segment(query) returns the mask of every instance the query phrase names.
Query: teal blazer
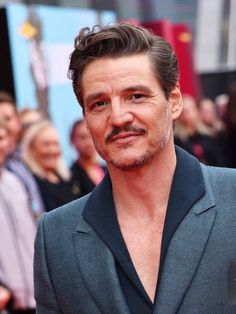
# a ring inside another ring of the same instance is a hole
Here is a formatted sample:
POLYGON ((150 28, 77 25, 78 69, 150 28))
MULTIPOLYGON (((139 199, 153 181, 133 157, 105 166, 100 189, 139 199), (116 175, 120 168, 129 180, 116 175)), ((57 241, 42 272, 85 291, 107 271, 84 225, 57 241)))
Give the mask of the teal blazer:
MULTIPOLYGON (((200 164, 205 188, 205 193, 198 199, 194 199, 190 209, 178 227, 170 241, 164 263, 155 306, 154 314, 191 314, 195 313, 208 314, 236 314, 236 306, 229 287, 229 281, 235 282, 229 276, 229 267, 236 259, 236 170, 210 167, 200 164)), ((108 173, 103 181, 92 193, 42 216, 39 225, 35 245, 34 271, 35 281, 35 296, 37 304, 37 314, 44 314, 130 314, 129 309, 121 288, 117 274, 114 257, 109 249, 83 217, 83 210, 90 211, 96 208, 102 211, 103 207, 103 198, 106 193, 112 193, 108 173)), ((198 188, 197 183, 189 184, 192 180, 192 163, 199 163, 196 159, 184 151, 177 148, 178 162, 182 163, 184 183, 178 192, 180 196, 176 209, 180 206, 185 206, 186 199, 191 199, 192 191, 198 188)))

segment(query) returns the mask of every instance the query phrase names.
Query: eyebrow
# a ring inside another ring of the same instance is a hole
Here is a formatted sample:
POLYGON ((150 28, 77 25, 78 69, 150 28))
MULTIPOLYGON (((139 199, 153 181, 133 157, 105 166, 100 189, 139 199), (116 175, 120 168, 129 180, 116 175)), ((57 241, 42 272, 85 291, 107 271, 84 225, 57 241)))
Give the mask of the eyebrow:
POLYGON ((88 95, 85 99, 85 101, 88 101, 96 99, 105 95, 107 94, 104 92, 99 92, 97 93, 92 93, 88 95))
POLYGON ((151 93, 152 92, 150 88, 147 86, 145 86, 141 84, 135 84, 137 85, 133 85, 129 87, 128 87, 122 91, 125 92, 129 92, 140 91, 148 93, 151 93))
MULTIPOLYGON (((141 91, 147 93, 152 93, 151 89, 149 87, 139 84, 135 85, 133 85, 128 87, 123 90, 122 89, 122 93, 132 92, 137 91, 141 91)), ((85 102, 88 101, 94 100, 104 96, 108 93, 105 92, 96 92, 98 93, 93 93, 89 94, 85 99, 85 102)))

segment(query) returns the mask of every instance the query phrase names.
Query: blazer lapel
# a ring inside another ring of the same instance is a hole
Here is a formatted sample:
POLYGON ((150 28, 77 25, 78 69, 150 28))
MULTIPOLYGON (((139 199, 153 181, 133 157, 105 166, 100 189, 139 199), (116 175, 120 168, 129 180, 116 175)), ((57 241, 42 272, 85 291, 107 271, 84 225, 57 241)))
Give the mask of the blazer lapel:
POLYGON ((81 220, 75 233, 73 233, 73 240, 78 266, 84 281, 84 283, 91 295, 91 297, 96 303, 100 309, 101 313, 128 314, 129 310, 122 293, 116 271, 115 262, 113 256, 108 248, 100 238, 96 234, 85 220, 81 220))
POLYGON ((157 314, 161 313, 170 314, 177 313, 180 306, 193 278, 199 264, 209 237, 213 226, 216 214, 215 203, 212 191, 206 175, 205 176, 205 180, 206 192, 204 196, 194 204, 179 226, 170 242, 166 256, 161 277, 154 313, 157 314))

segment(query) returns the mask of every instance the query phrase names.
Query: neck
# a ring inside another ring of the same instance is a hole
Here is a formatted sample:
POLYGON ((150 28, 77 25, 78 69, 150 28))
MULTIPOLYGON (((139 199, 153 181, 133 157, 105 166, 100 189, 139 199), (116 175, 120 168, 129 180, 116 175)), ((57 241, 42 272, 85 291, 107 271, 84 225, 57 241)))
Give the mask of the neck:
POLYGON ((91 166, 96 165, 97 163, 96 157, 92 156, 90 157, 86 157, 80 156, 77 162, 85 168, 91 166))
POLYGON ((59 182, 59 178, 56 173, 57 172, 55 172, 51 170, 46 170, 45 173, 46 179, 50 182, 55 183, 59 182))
POLYGON ((176 164, 176 157, 174 147, 173 145, 166 148, 162 151, 147 165, 133 171, 126 171, 115 168, 108 164, 109 171, 111 178, 113 190, 113 194, 116 208, 119 211, 123 211, 130 212, 130 214, 140 216, 140 212, 145 213, 149 216, 152 217, 157 214, 163 214, 159 211, 165 211, 167 206, 170 191, 176 164))

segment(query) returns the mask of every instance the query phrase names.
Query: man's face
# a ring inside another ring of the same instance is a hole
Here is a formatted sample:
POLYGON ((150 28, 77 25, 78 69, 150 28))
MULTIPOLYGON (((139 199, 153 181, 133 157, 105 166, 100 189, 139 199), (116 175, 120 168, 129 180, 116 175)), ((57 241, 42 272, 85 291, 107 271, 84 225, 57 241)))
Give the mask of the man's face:
POLYGON ((18 119, 14 106, 10 103, 9 103, 5 102, 7 103, 2 103, 0 106, 0 120, 4 120, 5 121, 9 132, 9 135, 10 147, 11 145, 13 150, 15 145, 16 145, 18 134, 19 136, 20 126, 19 119, 18 119))
POLYGON ((173 137, 173 120, 179 116, 180 110, 177 110, 180 97, 178 86, 175 87, 168 101, 161 87, 154 74, 149 56, 145 54, 136 54, 138 55, 127 56, 116 58, 102 58, 89 63, 85 68, 82 78, 82 87, 84 106, 84 111, 86 122, 94 141, 97 150, 102 157, 110 164, 121 169, 133 169, 145 165, 163 150, 173 137))
POLYGON ((92 138, 88 129, 85 122, 82 122, 76 126, 72 140, 72 143, 75 148, 79 154, 81 158, 88 159, 94 158, 96 152, 92 138))
POLYGON ((6 129, 0 126, 0 167, 2 167, 6 158, 8 152, 9 146, 9 138, 8 133, 6 129))

